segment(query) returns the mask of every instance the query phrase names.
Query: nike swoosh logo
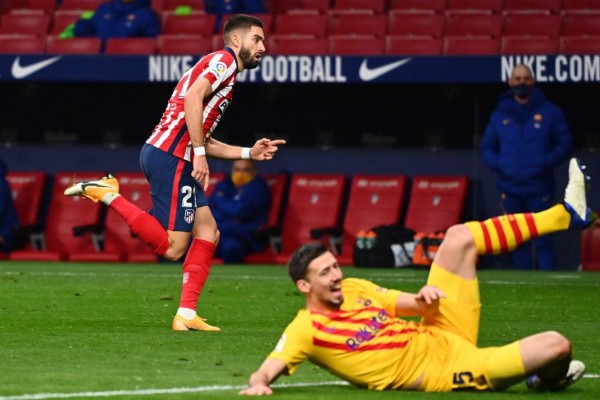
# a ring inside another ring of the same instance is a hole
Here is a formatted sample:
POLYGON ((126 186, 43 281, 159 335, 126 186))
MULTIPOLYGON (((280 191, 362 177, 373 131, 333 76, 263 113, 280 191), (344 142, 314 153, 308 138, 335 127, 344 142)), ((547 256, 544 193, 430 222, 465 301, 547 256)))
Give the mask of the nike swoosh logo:
POLYGON ((20 57, 17 57, 14 61, 12 65, 11 72, 15 79, 20 79, 25 78, 43 69, 59 60, 62 56, 58 56, 32 64, 23 67, 20 63, 20 57))
POLYGON ((367 59, 364 59, 360 67, 359 72, 359 76, 362 81, 369 81, 374 80, 405 64, 412 60, 410 58, 407 58, 397 61, 374 68, 369 68, 367 64, 367 59))

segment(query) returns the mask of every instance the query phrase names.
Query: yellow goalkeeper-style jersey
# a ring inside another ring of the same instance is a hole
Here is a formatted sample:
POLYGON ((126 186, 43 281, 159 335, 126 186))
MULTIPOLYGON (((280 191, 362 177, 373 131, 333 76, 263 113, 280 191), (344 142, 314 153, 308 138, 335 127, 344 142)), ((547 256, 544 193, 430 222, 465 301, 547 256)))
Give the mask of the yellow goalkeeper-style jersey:
POLYGON ((275 349, 268 357, 281 360, 287 365, 288 373, 292 374, 301 362, 307 360, 325 367, 334 374, 356 385, 378 390, 408 387, 418 379, 427 367, 428 357, 436 340, 431 340, 436 333, 418 323, 396 318, 396 302, 400 291, 387 289, 362 279, 349 278, 342 281, 342 290, 344 301, 339 311, 323 313, 306 310, 300 310, 294 320, 288 325, 275 349))

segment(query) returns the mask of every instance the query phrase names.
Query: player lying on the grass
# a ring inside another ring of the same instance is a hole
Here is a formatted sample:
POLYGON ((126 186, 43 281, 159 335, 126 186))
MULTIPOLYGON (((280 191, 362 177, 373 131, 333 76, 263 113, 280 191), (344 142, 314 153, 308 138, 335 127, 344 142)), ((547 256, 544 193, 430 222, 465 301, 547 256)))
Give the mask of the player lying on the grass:
POLYGON ((569 168, 569 180, 563 202, 542 212, 501 216, 481 222, 468 222, 450 228, 431 266, 427 284, 415 294, 384 288, 363 279, 342 279, 342 272, 333 254, 319 243, 311 243, 298 248, 289 262, 289 275, 306 298, 306 306, 286 328, 278 344, 256 372, 251 375, 248 387, 239 393, 245 395, 272 394, 271 384, 282 374, 292 374, 304 360, 310 360, 353 384, 375 390, 396 389, 410 389, 426 391, 449 391, 463 389, 486 390, 500 390, 526 379, 529 387, 547 390, 561 390, 582 377, 585 367, 581 361, 572 360, 572 344, 560 333, 552 331, 542 332, 502 346, 478 348, 477 341, 481 306, 476 269, 478 255, 510 251, 523 242, 539 236, 569 229, 582 229, 590 225, 592 214, 586 204, 586 178, 576 159, 572 159, 569 168), (422 316, 421 322, 402 320, 403 316, 422 316))

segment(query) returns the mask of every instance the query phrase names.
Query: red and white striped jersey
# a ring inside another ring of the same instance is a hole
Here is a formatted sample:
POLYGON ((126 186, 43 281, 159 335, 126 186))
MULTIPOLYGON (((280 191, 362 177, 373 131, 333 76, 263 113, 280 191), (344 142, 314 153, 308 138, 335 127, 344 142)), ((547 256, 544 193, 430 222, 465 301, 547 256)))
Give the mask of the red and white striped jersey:
POLYGON ((227 48, 226 49, 211 53, 201 59, 185 73, 176 86, 160 121, 146 142, 177 157, 190 161, 191 157, 192 147, 184 112, 184 98, 189 87, 200 77, 208 79, 212 87, 212 94, 203 101, 203 129, 205 142, 210 139, 212 133, 232 99, 234 82, 237 72, 237 60, 233 51, 227 48))

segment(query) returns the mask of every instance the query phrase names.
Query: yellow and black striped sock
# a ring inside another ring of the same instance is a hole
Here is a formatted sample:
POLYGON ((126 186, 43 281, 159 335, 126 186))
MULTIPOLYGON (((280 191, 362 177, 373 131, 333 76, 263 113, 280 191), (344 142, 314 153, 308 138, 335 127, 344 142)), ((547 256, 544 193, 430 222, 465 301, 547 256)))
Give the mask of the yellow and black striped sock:
POLYGON ((478 254, 497 254, 511 251, 525 242, 540 236, 568 229, 571 216, 561 203, 546 210, 536 213, 530 213, 510 214, 492 218, 482 221, 474 221, 465 223, 473 236, 476 246, 478 254))

